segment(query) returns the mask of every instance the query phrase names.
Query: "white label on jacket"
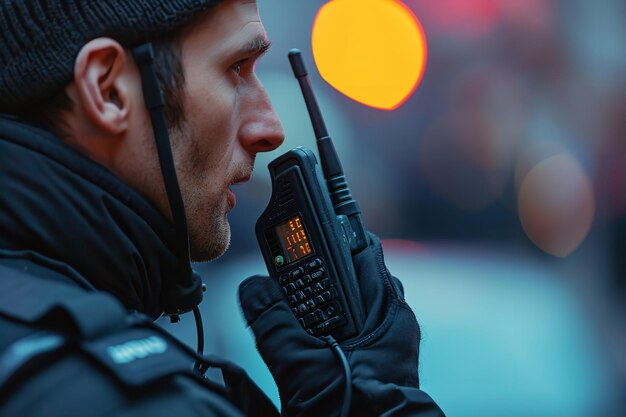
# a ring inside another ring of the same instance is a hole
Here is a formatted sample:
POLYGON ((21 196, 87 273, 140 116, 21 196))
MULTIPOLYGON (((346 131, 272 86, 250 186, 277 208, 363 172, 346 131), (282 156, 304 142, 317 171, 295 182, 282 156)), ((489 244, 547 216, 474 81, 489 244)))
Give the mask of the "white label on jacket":
POLYGON ((122 344, 111 346, 107 348, 107 352, 115 364, 126 364, 137 359, 142 359, 148 356, 163 353, 167 350, 167 344, 165 340, 157 336, 151 336, 151 337, 129 341, 122 344))

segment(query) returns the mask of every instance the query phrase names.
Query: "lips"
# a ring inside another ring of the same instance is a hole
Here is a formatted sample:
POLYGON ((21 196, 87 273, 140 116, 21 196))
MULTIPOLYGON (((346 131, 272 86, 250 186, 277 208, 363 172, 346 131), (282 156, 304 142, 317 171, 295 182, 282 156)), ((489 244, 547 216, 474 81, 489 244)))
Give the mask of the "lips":
POLYGON ((232 210, 235 207, 236 203, 236 196, 234 192, 229 188, 227 188, 227 196, 228 206, 228 211, 232 210))
POLYGON ((228 204, 229 206, 228 211, 232 210, 235 207, 236 203, 236 196, 235 194, 230 187, 234 185, 242 184, 248 181, 249 181, 251 174, 247 174, 236 178, 235 180, 231 182, 227 188, 227 198, 228 204))

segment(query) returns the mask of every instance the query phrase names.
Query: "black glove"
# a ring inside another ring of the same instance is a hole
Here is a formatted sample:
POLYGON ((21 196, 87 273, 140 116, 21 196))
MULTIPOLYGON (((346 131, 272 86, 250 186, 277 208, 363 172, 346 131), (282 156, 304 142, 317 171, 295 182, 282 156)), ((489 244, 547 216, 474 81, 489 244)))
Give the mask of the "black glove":
MULTIPOLYGON (((353 257, 356 272, 367 316, 362 331, 357 337, 339 344, 349 360, 354 391, 351 409, 351 416, 384 415, 388 416, 443 415, 429 396, 419 390, 418 359, 420 332, 415 316, 404 300, 401 282, 390 275, 384 263, 382 248, 377 237, 370 233, 368 247, 353 257)), ((295 318, 278 285, 274 280, 263 276, 253 276, 244 281, 239 288, 240 301, 246 319, 255 335, 258 349, 277 383, 282 405, 282 413, 291 416, 338 416, 343 404, 345 380, 341 363, 327 342, 307 334, 295 318)))

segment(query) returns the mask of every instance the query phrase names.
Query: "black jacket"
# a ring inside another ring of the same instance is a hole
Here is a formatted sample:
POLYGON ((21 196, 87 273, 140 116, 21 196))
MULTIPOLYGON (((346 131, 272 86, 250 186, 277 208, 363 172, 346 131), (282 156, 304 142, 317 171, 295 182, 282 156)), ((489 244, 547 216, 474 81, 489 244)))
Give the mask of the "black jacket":
POLYGON ((110 172, 43 131, 2 116, 0 126, 0 416, 207 416, 278 415, 270 402, 239 369, 218 359, 213 360, 214 366, 224 367, 225 387, 192 374, 195 353, 150 323, 159 313, 159 295, 166 282, 173 282, 177 260, 172 251, 174 236, 173 228, 152 205, 110 172), (135 310, 151 317, 128 313, 135 310))
MULTIPOLYGON (((278 416, 278 411, 241 369, 218 358, 204 358, 208 363, 222 372, 224 383, 220 384, 204 379, 191 371, 196 354, 150 322, 161 313, 159 296, 174 279, 178 259, 171 249, 175 244, 173 228, 150 203, 106 169, 66 145, 50 134, 6 116, 0 116, 0 417, 29 416, 278 416)), ((385 416, 413 415, 410 398, 397 402, 391 392, 380 408, 385 416)))

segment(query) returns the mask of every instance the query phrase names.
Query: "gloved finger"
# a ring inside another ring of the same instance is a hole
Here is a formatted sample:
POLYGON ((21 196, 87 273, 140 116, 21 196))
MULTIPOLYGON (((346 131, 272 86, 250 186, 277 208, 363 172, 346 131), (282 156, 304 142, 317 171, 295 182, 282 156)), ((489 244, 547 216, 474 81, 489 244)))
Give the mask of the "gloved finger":
POLYGON ((386 315, 387 305, 390 298, 388 294, 386 281, 388 281, 387 272, 382 259, 382 249, 379 239, 374 235, 370 233, 368 246, 361 251, 353 256, 353 262, 358 280, 363 306, 365 310, 366 317, 362 334, 373 331, 386 315))
POLYGON ((368 239, 369 243, 367 247, 359 253, 354 255, 353 258, 357 275, 361 281, 362 290, 367 294, 372 287, 378 288, 378 284, 372 281, 377 280, 382 281, 386 291, 394 298, 404 298, 404 287, 398 278, 392 276, 386 266, 384 256, 382 245, 379 238, 374 234, 368 231, 368 239))
POLYGON ((280 289, 268 276, 256 275, 248 278, 239 285, 239 296, 240 302, 247 324, 250 325, 257 319, 259 315, 269 308, 270 306, 283 299, 280 289))
MULTIPOLYGON (((266 276, 257 275, 244 280, 239 286, 239 299, 246 320, 252 329, 257 340, 257 344, 272 345, 279 341, 284 345, 291 342, 283 339, 302 339, 298 344, 313 347, 323 346, 323 342, 309 335, 303 328, 284 298, 278 284, 272 279, 266 276)), ((275 349, 283 349, 276 345, 275 349)))

